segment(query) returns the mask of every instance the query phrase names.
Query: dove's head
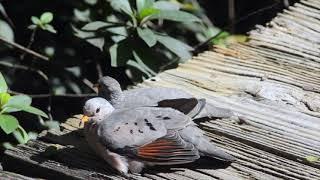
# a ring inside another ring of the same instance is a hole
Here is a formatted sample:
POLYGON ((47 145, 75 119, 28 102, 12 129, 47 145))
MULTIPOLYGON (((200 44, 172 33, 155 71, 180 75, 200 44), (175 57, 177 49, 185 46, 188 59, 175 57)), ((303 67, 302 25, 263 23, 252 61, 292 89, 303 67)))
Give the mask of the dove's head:
POLYGON ((115 93, 122 92, 121 87, 117 80, 116 80, 113 78, 108 76, 104 76, 99 79, 97 84, 98 92, 99 96, 106 98, 109 98, 110 94, 115 93), (109 97, 106 97, 107 96, 109 97))
POLYGON ((114 107, 105 99, 100 97, 97 97, 87 100, 83 108, 83 117, 80 119, 84 122, 91 121, 99 121, 103 119, 105 117, 109 115, 114 111, 114 107))

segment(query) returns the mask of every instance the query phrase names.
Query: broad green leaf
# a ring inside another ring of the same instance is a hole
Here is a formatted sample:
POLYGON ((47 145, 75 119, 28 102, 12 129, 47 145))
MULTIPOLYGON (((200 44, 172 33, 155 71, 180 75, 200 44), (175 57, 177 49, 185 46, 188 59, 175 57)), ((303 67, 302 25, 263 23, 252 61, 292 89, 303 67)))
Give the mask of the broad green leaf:
POLYGON ((1 144, 3 145, 2 146, 6 149, 12 149, 15 147, 9 142, 5 142, 1 144))
POLYGON ((178 3, 174 2, 165 1, 161 0, 163 1, 158 1, 154 3, 153 7, 161 10, 176 10, 176 11, 180 9, 180 5, 178 3))
POLYGON ((111 6, 112 6, 114 10, 118 11, 122 11, 129 15, 130 16, 134 15, 133 14, 133 12, 131 8, 130 4, 128 0, 110 0, 111 6))
POLYGON ((75 33, 74 32, 75 36, 76 36, 80 38, 84 39, 89 43, 94 46, 98 48, 102 51, 104 46, 105 41, 104 37, 96 37, 96 36, 94 32, 88 32, 82 31, 78 29, 73 26, 72 27, 73 29, 75 33))
POLYGON ((88 9, 82 11, 78 9, 74 9, 73 12, 76 19, 80 21, 86 22, 90 21, 90 10, 88 9))
POLYGON ((14 95, 16 96, 12 96, 7 103, 3 106, 4 112, 10 113, 8 112, 14 112, 18 111, 23 110, 24 107, 30 106, 32 100, 29 96, 23 95, 14 95))
POLYGON ((16 96, 12 96, 6 105, 6 106, 11 107, 19 107, 30 106, 32 101, 32 100, 29 96, 25 95, 14 95, 16 96))
POLYGON ((149 77, 151 77, 151 74, 145 69, 135 61, 133 60, 129 60, 127 63, 127 65, 137 69, 139 71, 145 74, 149 77))
POLYGON ((110 47, 109 50, 111 61, 111 66, 113 67, 117 67, 118 65, 117 59, 118 43, 116 43, 110 47))
POLYGON ((8 88, 5 80, 1 72, 0 73, 0 93, 4 93, 7 92, 8 88))
POLYGON ((137 31, 139 36, 149 47, 153 47, 156 44, 157 40, 155 35, 152 30, 151 30, 147 28, 141 29, 142 28, 137 28, 137 31))
POLYGON ((96 4, 98 0, 84 0, 87 4, 91 5, 95 5, 96 4))
POLYGON ((201 20, 197 17, 189 13, 181 11, 169 10, 160 10, 160 12, 150 16, 148 19, 150 20, 155 19, 161 19, 173 21, 188 23, 189 22, 201 22, 201 20))
POLYGON ((9 24, 4 21, 0 19, 0 36, 5 39, 12 42, 14 41, 14 33, 12 29, 9 24))
POLYGON ((40 17, 40 19, 43 24, 47 24, 51 22, 53 19, 53 14, 50 12, 47 12, 43 13, 40 17))
POLYGON ((41 20, 37 17, 36 16, 32 16, 31 19, 32 23, 36 25, 40 25, 41 24, 41 20))
POLYGON ((0 4, 0 12, 3 16, 4 17, 8 19, 8 16, 5 9, 1 3, 0 4))
POLYGON ((19 124, 18 120, 13 116, 11 115, 0 114, 0 126, 3 131, 7 134, 9 134, 16 130, 18 128, 19 124))
POLYGON ((141 67, 147 71, 148 73, 152 75, 156 75, 156 72, 155 72, 145 64, 141 58, 142 57, 138 55, 137 52, 133 51, 133 54, 134 58, 140 67, 141 67))
POLYGON ((125 66, 127 61, 131 58, 131 47, 127 39, 121 41, 117 43, 116 43, 109 48, 109 50, 111 61, 111 66, 114 67, 125 66))
POLYGON ((44 26, 44 30, 46 30, 52 33, 57 33, 57 32, 52 25, 48 24, 45 24, 44 26))
POLYGON ((139 15, 139 18, 142 19, 146 18, 152 15, 154 15, 160 13, 160 10, 155 8, 146 8, 142 10, 139 15))
POLYGON ((48 115, 46 113, 39 109, 31 106, 24 106, 22 110, 26 112, 41 116, 47 118, 48 118, 48 115))
POLYGON ((81 29, 87 31, 95 31, 101 28, 106 27, 111 25, 112 24, 101 21, 93 21, 95 22, 91 22, 82 27, 81 29))
POLYGON ((0 106, 1 108, 8 102, 11 97, 11 95, 5 92, 1 93, 0 94, 0 106))
POLYGON ((20 144, 24 144, 28 142, 29 141, 29 137, 26 131, 19 125, 18 127, 13 133, 14 136, 20 144))
POLYGON ((191 58, 191 54, 192 53, 188 52, 193 50, 193 48, 186 44, 178 40, 168 36, 162 35, 156 35, 157 39, 157 41, 163 45, 175 54, 181 58, 181 59, 186 60, 191 58))
POLYGON ((137 9, 139 13, 144 9, 152 7, 154 3, 154 0, 136 0, 137 9))

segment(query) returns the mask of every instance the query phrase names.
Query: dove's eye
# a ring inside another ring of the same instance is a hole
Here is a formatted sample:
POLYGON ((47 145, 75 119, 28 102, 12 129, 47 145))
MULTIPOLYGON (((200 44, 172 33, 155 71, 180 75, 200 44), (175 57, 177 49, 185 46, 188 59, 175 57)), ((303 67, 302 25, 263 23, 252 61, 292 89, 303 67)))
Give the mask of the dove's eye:
POLYGON ((100 112, 100 108, 97 108, 96 111, 96 113, 99 113, 100 112))

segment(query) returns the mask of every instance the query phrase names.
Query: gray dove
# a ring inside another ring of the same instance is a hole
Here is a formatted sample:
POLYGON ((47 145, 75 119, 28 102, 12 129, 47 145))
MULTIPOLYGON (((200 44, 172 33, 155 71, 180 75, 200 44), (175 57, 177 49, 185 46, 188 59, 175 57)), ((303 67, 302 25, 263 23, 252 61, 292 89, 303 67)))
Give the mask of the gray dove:
POLYGON ((174 88, 166 88, 162 87, 150 88, 142 88, 122 91, 120 84, 114 79, 108 76, 104 76, 98 80, 98 95, 108 100, 116 109, 138 107, 147 106, 170 107, 180 111, 189 116, 196 119, 197 118, 209 117, 210 118, 226 118, 234 116, 233 112, 227 109, 217 107, 210 105, 206 103, 205 99, 196 99, 190 94, 182 90, 174 88))
POLYGON ((140 173, 144 167, 156 165, 170 165, 190 163, 200 158, 200 156, 206 156, 225 161, 230 162, 236 159, 209 142, 211 141, 205 136, 203 131, 197 127, 190 117, 178 111, 171 108, 145 107, 139 107, 128 109, 114 109, 112 105, 105 99, 100 97, 89 99, 85 104, 83 110, 84 116, 81 118, 84 123, 84 131, 86 139, 91 148, 109 164, 115 169, 122 174, 126 174, 130 171, 132 173, 140 173))

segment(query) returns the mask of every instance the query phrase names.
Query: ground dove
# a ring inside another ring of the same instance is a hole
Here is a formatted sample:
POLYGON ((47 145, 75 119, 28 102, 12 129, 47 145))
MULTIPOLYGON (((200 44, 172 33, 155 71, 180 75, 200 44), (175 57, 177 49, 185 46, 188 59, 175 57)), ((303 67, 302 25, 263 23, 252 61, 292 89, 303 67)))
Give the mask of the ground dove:
POLYGON ((197 127, 189 116, 171 108, 145 107, 139 107, 127 109, 114 109, 112 105, 105 99, 100 97, 90 99, 86 102, 83 109, 84 115, 81 120, 85 122, 84 129, 86 139, 91 148, 114 168, 122 174, 126 174, 130 171, 132 173, 140 173, 144 167, 156 165, 170 165, 190 163, 200 158, 200 156, 206 156, 225 161, 232 162, 235 158, 221 150, 211 143, 202 130, 197 127))
POLYGON ((106 99, 117 109, 138 107, 147 106, 170 107, 180 111, 189 116, 196 119, 197 118, 209 117, 210 118, 226 118, 234 116, 233 112, 227 109, 217 107, 210 105, 206 103, 205 99, 199 99, 195 98, 190 94, 182 90, 174 88, 154 87, 156 88, 142 88, 122 91, 120 84, 114 79, 108 76, 104 76, 98 80, 98 95, 106 99))

